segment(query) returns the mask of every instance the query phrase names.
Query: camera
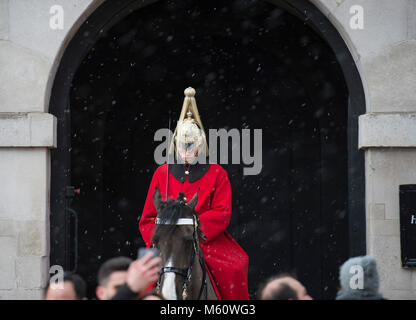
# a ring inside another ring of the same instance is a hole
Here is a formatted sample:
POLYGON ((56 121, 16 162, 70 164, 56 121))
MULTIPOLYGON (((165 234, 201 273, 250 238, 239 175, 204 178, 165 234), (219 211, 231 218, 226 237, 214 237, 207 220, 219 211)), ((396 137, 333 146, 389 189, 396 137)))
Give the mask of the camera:
POLYGON ((138 253, 138 259, 140 259, 144 257, 148 252, 153 252, 153 256, 155 257, 159 256, 159 252, 158 249, 154 248, 150 248, 142 247, 143 248, 139 248, 138 253))

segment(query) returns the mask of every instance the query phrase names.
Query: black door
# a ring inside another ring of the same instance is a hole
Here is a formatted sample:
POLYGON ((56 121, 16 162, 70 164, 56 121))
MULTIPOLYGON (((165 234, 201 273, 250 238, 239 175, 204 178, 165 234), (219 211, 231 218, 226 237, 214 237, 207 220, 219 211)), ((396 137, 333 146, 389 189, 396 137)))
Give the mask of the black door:
MULTIPOLYGON (((153 141, 155 130, 168 127, 170 115, 174 127, 182 105, 184 88, 191 86, 197 90, 196 98, 204 127, 216 129, 262 129, 263 168, 259 175, 243 176, 243 165, 224 165, 231 181, 233 196, 233 212, 229 231, 250 256, 249 281, 250 293, 253 298, 259 282, 279 272, 295 272, 314 298, 333 298, 337 289, 338 267, 349 257, 350 243, 349 204, 351 200, 351 166, 348 134, 350 93, 339 60, 341 52, 334 52, 323 37, 302 20, 281 8, 264 1, 185 1, 177 2, 160 1, 132 12, 85 45, 80 35, 77 40, 84 51, 68 85, 67 110, 58 114, 61 145, 53 154, 52 173, 52 234, 52 260, 63 263, 61 252, 66 255, 66 269, 74 269, 88 280, 90 296, 93 296, 96 273, 100 264, 110 257, 121 255, 136 258, 137 248, 144 245, 138 230, 138 222, 153 172, 157 168, 153 154, 158 142, 153 141), (57 212, 58 204, 64 207, 65 216, 57 212), (80 194, 72 193, 68 186, 79 188, 80 194), (67 230, 62 233, 64 221, 67 230)), ((361 173, 359 165, 353 174, 361 173)), ((76 52, 77 43, 71 43, 76 52)))

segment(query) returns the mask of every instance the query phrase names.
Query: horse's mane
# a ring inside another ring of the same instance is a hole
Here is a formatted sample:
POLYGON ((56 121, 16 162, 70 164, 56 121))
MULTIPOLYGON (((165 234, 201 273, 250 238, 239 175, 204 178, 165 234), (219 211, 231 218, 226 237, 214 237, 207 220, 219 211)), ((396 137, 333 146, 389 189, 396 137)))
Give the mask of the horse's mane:
POLYGON ((184 217, 184 204, 185 206, 184 197, 185 197, 184 193, 179 193, 178 200, 169 200, 162 203, 160 212, 157 217, 161 220, 161 224, 156 224, 155 228, 154 235, 159 237, 163 235, 165 237, 169 237, 173 232, 177 226, 176 224, 179 219, 184 217), (168 221, 173 224, 163 224, 168 221))

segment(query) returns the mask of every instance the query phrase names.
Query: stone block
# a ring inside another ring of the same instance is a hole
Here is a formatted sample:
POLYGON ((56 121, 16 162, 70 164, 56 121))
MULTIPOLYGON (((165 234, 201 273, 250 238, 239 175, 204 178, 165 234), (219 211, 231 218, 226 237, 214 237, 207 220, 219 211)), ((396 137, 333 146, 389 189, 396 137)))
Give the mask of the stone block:
POLYGON ((64 41, 67 34, 79 18, 94 0, 77 0, 73 1, 61 0, 28 0, 24 1, 11 1, 9 5, 10 19, 9 39, 13 42, 40 53, 48 57, 53 60, 58 52, 60 47, 64 41), (50 21, 53 20, 57 13, 50 8, 57 5, 63 9, 63 29, 57 29, 51 28, 50 21))
POLYGON ((416 147, 416 113, 368 113, 359 117, 359 148, 380 147, 416 147))
POLYGON ((15 237, 17 234, 17 232, 14 220, 10 220, 0 219, 0 237, 5 236, 15 237))
POLYGON ((376 259, 380 278, 380 287, 382 292, 389 290, 412 290, 411 285, 412 271, 401 267, 400 236, 369 236, 368 253, 376 259))
POLYGON ((21 257, 24 256, 47 256, 49 253, 48 246, 47 244, 49 240, 49 229, 45 221, 20 221, 18 229, 19 229, 18 236, 18 247, 17 256, 21 257))
POLYGON ((416 180, 416 150, 409 148, 392 148, 386 149, 370 148, 366 153, 366 198, 367 206, 371 203, 385 203, 385 219, 399 219, 399 186, 403 184, 413 184, 416 180))
MULTIPOLYGON (((366 109, 370 112, 416 112, 416 98, 414 94, 416 90, 416 56, 414 53, 416 50, 416 40, 409 40, 395 44, 377 52, 377 54, 361 58, 363 72, 365 73, 366 84, 368 88, 368 98, 369 104, 366 109)), ((408 141, 408 137, 403 141, 408 141)), ((392 22, 392 26, 396 25, 392 22)))
POLYGON ((384 292, 384 297, 390 300, 416 300, 416 295, 414 291, 410 290, 386 290, 385 294, 384 292))
POLYGON ((6 40, 8 39, 9 19, 9 15, 8 0, 0 0, 0 40, 6 40))
POLYGON ((407 22, 408 26, 408 39, 411 40, 416 40, 416 2, 412 0, 409 0, 408 3, 408 18, 407 22))
POLYGON ((361 57, 376 53, 382 49, 407 39, 407 19, 408 13, 407 0, 397 0, 393 1, 389 0, 336 0, 331 9, 331 13, 335 18, 336 23, 343 26, 338 29, 346 42, 351 42, 356 49, 359 56, 361 57), (350 26, 350 20, 356 13, 350 13, 350 8, 354 5, 360 5, 363 9, 363 14, 364 24, 363 29, 352 29, 350 26))
POLYGON ((48 169, 49 163, 49 150, 41 148, 18 148, 0 148, 0 157, 1 161, 0 166, 0 193, 1 197, 0 206, 0 219, 7 220, 20 220, 25 221, 30 220, 45 221, 49 215, 48 207, 49 195, 49 173, 48 169))
POLYGON ((385 218, 385 204, 383 203, 370 203, 369 210, 369 219, 372 220, 384 220, 385 218))
POLYGON ((49 147, 51 148, 56 147, 57 143, 56 132, 56 125, 57 121, 55 116, 47 113, 0 113, 0 147, 49 147))
POLYGON ((13 290, 0 290, 0 300, 40 300, 44 299, 44 290, 42 289, 35 289, 31 290, 23 289, 17 289, 13 290))
MULTIPOLYGON (((44 112, 46 108, 45 105, 45 90, 48 80, 50 68, 52 63, 45 58, 30 50, 19 46, 9 41, 0 41, 0 112, 24 112, 31 111, 44 112)), ((18 3, 21 1, 13 1, 13 3, 18 3)))
POLYGON ((413 272, 412 270, 411 287, 415 294, 416 294, 416 270, 414 270, 413 272))
POLYGON ((39 146, 55 148, 57 147, 57 120, 55 116, 51 114, 45 113, 30 113, 29 116, 30 120, 31 136, 30 143, 31 141, 31 146, 39 146))
POLYGON ((369 227, 370 235, 383 236, 400 236, 400 226, 399 219, 388 219, 386 220, 372 220, 368 221, 370 228, 369 227))
POLYGON ((4 290, 0 289, 0 300, 12 300, 14 296, 14 290, 4 290))
POLYGON ((46 287, 47 282, 49 278, 49 257, 18 257, 16 260, 16 280, 18 288, 29 289, 41 289, 46 287))
POLYGON ((0 290, 10 290, 16 288, 15 279, 15 270, 16 248, 16 240, 14 237, 4 236, 0 236, 0 290))

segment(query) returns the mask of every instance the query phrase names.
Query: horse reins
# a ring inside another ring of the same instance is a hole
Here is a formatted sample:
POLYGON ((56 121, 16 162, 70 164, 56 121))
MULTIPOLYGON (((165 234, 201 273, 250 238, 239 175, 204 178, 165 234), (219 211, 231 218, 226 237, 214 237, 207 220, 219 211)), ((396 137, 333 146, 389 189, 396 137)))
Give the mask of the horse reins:
POLYGON ((202 251, 199 245, 198 229, 198 225, 196 213, 193 213, 193 218, 180 218, 176 223, 172 223, 169 221, 161 221, 158 217, 156 220, 156 224, 164 224, 187 225, 191 225, 194 227, 193 236, 193 248, 191 256, 190 263, 187 269, 183 269, 174 267, 162 267, 161 272, 159 278, 157 282, 157 290, 160 291, 160 284, 161 278, 163 274, 171 272, 179 275, 184 278, 182 289, 182 296, 183 300, 186 300, 188 296, 188 287, 191 280, 192 271, 192 267, 195 260, 195 256, 198 252, 199 261, 202 271, 202 281, 200 290, 198 296, 197 301, 201 298, 205 288, 205 299, 208 300, 207 279, 207 272, 206 267, 205 260, 203 256, 202 251))

